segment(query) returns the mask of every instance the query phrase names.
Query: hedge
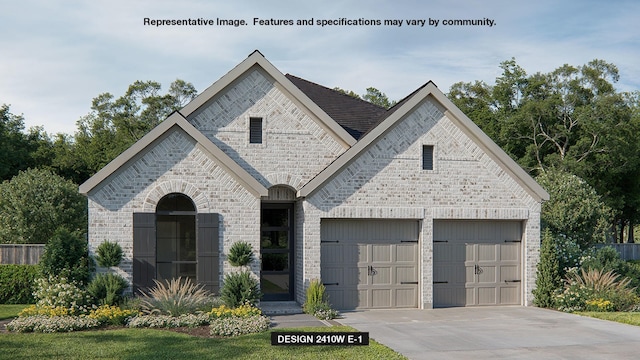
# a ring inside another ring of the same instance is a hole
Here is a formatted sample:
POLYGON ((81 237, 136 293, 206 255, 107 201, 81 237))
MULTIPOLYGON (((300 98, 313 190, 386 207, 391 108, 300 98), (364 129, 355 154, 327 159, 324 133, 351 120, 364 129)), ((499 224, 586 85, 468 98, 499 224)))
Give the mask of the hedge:
POLYGON ((33 296, 35 281, 40 272, 38 265, 22 265, 2 264, 0 267, 0 304, 28 304, 36 302, 33 296))

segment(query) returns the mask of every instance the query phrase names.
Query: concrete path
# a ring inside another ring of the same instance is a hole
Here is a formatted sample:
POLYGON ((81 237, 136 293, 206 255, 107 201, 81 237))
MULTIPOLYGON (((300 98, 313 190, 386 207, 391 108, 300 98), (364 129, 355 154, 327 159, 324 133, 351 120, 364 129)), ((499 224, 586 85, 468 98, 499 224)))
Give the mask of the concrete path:
POLYGON ((341 323, 369 333, 371 338, 401 353, 411 359, 546 359, 640 359, 640 327, 623 324, 531 307, 475 307, 426 310, 378 310, 345 312, 342 319, 336 319, 341 323))

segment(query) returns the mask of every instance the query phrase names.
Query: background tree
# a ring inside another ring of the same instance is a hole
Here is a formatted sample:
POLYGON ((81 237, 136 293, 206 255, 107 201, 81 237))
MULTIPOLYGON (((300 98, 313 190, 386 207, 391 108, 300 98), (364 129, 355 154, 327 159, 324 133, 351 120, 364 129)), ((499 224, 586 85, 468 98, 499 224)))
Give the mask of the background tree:
POLYGON ((64 227, 71 231, 85 232, 87 225, 87 211, 86 198, 79 193, 76 184, 57 175, 48 170, 36 169, 30 169, 19 173, 11 180, 0 183, 0 243, 37 243, 46 244, 58 228, 64 227))
POLYGON ((27 169, 32 163, 30 153, 31 145, 27 135, 23 133, 24 127, 24 120, 22 116, 15 115, 10 112, 9 106, 7 104, 0 106, 0 181, 9 179, 14 176, 21 170, 27 169))
POLYGON ((529 75, 512 59, 501 63, 502 74, 496 78, 495 85, 488 85, 482 82, 457 83, 452 86, 448 97, 516 161, 533 175, 550 168, 563 169, 578 176, 595 188, 607 205, 613 209, 610 224, 621 227, 621 234, 625 223, 631 228, 640 215, 636 209, 640 206, 640 143, 635 138, 640 129, 639 103, 637 94, 617 93, 613 84, 619 80, 618 70, 614 65, 601 60, 594 60, 582 66, 564 65, 551 72, 529 75))

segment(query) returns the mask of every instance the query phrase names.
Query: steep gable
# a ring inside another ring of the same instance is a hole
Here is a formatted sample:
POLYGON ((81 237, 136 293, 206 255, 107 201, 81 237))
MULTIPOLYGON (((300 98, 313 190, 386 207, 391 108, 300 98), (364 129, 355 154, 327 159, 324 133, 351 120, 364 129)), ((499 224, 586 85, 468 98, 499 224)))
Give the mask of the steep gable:
MULTIPOLYGON (((359 141, 301 189, 297 195, 305 197, 309 196, 322 187, 367 151, 370 147, 374 146, 395 127, 421 107, 425 101, 429 101, 441 108, 442 114, 476 146, 476 151, 480 151, 491 159, 494 163, 529 195, 537 202, 550 199, 548 193, 539 185, 512 159, 501 149, 450 101, 433 83, 429 82, 387 112, 378 124, 362 137, 359 141)), ((442 140, 447 141, 446 137, 442 140)))

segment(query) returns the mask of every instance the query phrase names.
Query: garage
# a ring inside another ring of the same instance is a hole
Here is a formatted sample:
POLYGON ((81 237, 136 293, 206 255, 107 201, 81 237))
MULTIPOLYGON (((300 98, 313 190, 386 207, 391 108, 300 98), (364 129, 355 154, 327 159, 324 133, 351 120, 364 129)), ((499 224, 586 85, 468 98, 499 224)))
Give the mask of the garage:
POLYGON ((521 305, 522 250, 521 246, 523 225, 521 221, 468 221, 438 220, 434 222, 433 235, 433 302, 435 307, 510 305, 521 305))
POLYGON ((333 307, 339 310, 389 308, 416 308, 418 304, 418 256, 419 223, 415 220, 366 220, 344 219, 322 219, 321 224, 321 278, 333 307))

